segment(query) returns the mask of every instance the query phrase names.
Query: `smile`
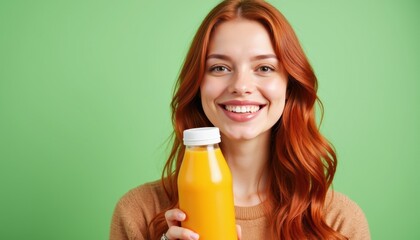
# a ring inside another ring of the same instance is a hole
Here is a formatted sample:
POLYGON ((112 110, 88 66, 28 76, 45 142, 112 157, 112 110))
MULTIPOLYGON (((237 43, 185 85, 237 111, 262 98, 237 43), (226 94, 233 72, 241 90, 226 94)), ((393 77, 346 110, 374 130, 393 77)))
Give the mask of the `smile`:
POLYGON ((230 112, 237 113, 244 113, 242 114, 249 113, 254 113, 260 110, 261 107, 258 105, 240 105, 242 106, 234 105, 224 105, 224 109, 230 112))
POLYGON ((219 106, 227 117, 235 122, 247 122, 255 118, 259 115, 261 111, 266 105, 258 102, 250 101, 244 101, 232 100, 219 104, 219 106))

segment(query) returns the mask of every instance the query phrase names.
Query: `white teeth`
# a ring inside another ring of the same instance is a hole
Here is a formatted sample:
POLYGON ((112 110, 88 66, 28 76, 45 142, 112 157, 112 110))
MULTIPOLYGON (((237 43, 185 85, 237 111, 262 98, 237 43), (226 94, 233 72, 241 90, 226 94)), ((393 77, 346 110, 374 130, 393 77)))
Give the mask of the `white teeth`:
POLYGON ((260 108, 260 106, 256 105, 241 106, 225 105, 225 109, 228 111, 238 113, 252 113, 257 112, 260 108))

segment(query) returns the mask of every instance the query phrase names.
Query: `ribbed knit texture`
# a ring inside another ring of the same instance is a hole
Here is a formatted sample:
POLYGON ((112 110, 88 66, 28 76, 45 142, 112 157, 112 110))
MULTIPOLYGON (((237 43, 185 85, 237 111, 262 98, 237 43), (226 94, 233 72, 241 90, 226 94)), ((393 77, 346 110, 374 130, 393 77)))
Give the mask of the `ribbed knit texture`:
MULTIPOLYGON (((145 184, 131 190, 120 199, 116 206, 112 219, 110 237, 111 240, 146 240, 147 225, 153 218, 158 213, 169 204, 159 181, 145 184)), ((328 197, 325 209, 326 222, 334 229, 352 240, 370 240, 370 234, 367 221, 363 212, 357 204, 341 193, 335 192, 331 192, 328 197)), ((268 231, 267 221, 264 214, 264 208, 262 204, 250 207, 235 207, 236 219, 236 223, 240 225, 242 229, 242 240, 255 240, 268 239, 268 231)))

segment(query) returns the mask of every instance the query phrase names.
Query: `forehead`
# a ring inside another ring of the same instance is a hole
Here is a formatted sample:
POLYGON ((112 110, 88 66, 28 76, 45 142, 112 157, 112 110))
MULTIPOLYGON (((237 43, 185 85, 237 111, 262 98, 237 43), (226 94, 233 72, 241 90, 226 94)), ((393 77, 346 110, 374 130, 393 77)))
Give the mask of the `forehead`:
POLYGON ((256 21, 240 18, 224 22, 216 26, 211 36, 208 52, 211 53, 216 51, 217 52, 229 53, 231 51, 244 51, 260 53, 274 53, 270 36, 268 32, 262 24, 256 21))

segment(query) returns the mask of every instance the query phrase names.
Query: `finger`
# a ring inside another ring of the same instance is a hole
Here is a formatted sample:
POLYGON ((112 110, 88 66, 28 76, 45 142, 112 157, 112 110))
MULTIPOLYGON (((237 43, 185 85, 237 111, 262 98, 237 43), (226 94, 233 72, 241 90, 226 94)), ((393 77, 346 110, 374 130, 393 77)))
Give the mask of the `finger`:
POLYGON ((236 225, 237 234, 238 236, 238 240, 240 240, 242 237, 242 233, 241 226, 240 225, 236 225))
POLYGON ((170 226, 166 234, 166 235, 169 239, 173 239, 192 240, 197 240, 199 239, 199 235, 188 229, 176 226, 170 226))
POLYGON ((165 212, 165 218, 168 225, 168 227, 175 226, 179 226, 179 222, 185 220, 186 216, 181 210, 177 209, 172 209, 165 212))

